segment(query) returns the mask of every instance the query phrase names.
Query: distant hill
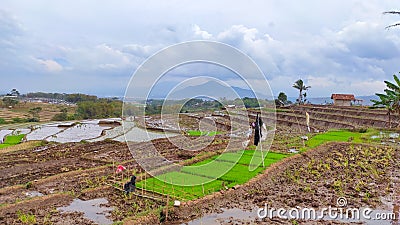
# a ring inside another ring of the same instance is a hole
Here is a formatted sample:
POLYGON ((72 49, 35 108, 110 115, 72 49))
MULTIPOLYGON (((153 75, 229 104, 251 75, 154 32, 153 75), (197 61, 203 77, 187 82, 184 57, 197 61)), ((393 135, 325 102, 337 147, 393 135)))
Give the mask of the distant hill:
MULTIPOLYGON (((254 92, 251 90, 233 86, 231 87, 223 85, 215 81, 210 81, 205 83, 197 85, 190 86, 174 91, 174 93, 167 97, 170 99, 182 99, 187 98, 193 96, 210 96, 218 99, 224 97, 228 99, 244 98, 245 97, 254 98, 255 96, 254 92)), ((154 93, 151 93, 150 98, 155 98, 157 99, 166 98, 167 92, 158 90, 154 93)), ((263 94, 257 93, 258 97, 266 100, 267 96, 263 94)))

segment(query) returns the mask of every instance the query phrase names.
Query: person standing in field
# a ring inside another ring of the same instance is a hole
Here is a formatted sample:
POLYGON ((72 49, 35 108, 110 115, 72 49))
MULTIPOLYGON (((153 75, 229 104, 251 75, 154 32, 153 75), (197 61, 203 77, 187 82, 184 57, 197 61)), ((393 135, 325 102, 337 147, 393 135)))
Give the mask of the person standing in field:
POLYGON ((258 146, 259 143, 262 136, 262 129, 261 129, 263 125, 263 122, 260 116, 259 117, 259 113, 257 113, 256 121, 253 124, 254 130, 255 128, 254 141, 254 145, 257 146, 258 146))

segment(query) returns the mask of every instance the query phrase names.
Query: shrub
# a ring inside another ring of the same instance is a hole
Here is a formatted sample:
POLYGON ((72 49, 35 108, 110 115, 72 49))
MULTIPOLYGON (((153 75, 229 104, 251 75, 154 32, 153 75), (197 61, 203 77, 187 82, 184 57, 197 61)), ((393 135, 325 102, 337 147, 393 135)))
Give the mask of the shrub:
POLYGON ((22 123, 27 122, 27 120, 22 118, 16 117, 17 118, 12 118, 12 122, 15 123, 22 123))
POLYGON ((23 224, 36 224, 36 216, 30 213, 28 214, 23 213, 20 211, 17 212, 18 218, 23 224))

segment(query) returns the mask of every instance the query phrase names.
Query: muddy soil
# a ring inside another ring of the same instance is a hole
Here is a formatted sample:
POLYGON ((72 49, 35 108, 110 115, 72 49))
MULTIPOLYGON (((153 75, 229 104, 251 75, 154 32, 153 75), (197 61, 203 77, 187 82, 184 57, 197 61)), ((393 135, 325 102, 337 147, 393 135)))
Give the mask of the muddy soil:
POLYGON ((0 211, 0 220, 2 224, 24 224, 24 222, 29 223, 23 219, 23 215, 34 215, 34 219, 30 220, 30 224, 78 224, 89 225, 96 224, 91 221, 83 217, 82 213, 75 212, 71 213, 62 213, 57 211, 56 208, 66 205, 72 202, 73 197, 69 195, 63 194, 57 194, 59 195, 48 196, 44 198, 38 198, 31 200, 2 207, 0 211))
MULTIPOLYGON (((64 221, 68 224, 94 224, 89 220, 85 219, 81 213, 59 213, 55 208, 69 205, 75 197, 86 200, 99 197, 106 198, 114 209, 110 216, 113 221, 118 221, 139 214, 144 215, 157 209, 163 204, 153 200, 134 196, 126 197, 121 190, 111 186, 117 184, 122 185, 131 174, 139 174, 144 172, 135 161, 126 144, 113 141, 100 141, 102 142, 88 143, 47 144, 49 145, 1 154, 0 165, 0 224, 18 224, 22 223, 21 215, 34 215, 37 224, 56 224, 64 221), (114 173, 118 164, 124 165, 128 171, 121 174, 114 173)), ((146 151, 150 145, 154 145, 164 157, 172 161, 183 161, 205 152, 219 151, 226 146, 226 137, 222 136, 212 137, 202 137, 174 137, 173 141, 181 145, 202 146, 204 142, 212 144, 198 151, 183 151, 167 138, 154 140, 142 143, 134 143, 134 149, 141 151, 146 151)), ((138 181, 143 178, 138 176, 138 181)))
MULTIPOLYGON (((76 143, 52 145, 2 154, 0 161, 0 188, 21 184, 25 184, 32 181, 45 178, 54 175, 72 171, 89 169, 109 164, 133 160, 133 157, 126 144, 113 141, 104 141, 92 143, 76 143)), ((198 151, 184 151, 170 142, 168 138, 152 140, 151 142, 137 143, 131 145, 136 152, 145 151, 152 145, 159 149, 159 153, 169 160, 174 161, 181 161, 191 158, 204 151, 216 151, 225 148, 227 143, 224 137, 204 137, 174 137, 173 140, 183 146, 190 144, 189 148, 197 148, 196 146, 204 146, 204 143, 212 143, 208 146, 198 151)))
MULTIPOLYGON (((267 204, 276 208, 282 207, 289 208, 298 206, 303 207, 312 207, 316 209, 336 205, 337 198, 342 196, 347 198, 348 207, 362 207, 368 206, 373 208, 381 206, 380 197, 388 195, 391 188, 390 171, 400 171, 400 166, 397 162, 400 158, 400 151, 391 147, 375 146, 345 143, 331 143, 305 153, 284 160, 272 166, 263 174, 235 190, 230 190, 187 203, 182 207, 171 213, 169 224, 179 224, 206 214, 220 212, 222 208, 237 208, 250 211, 258 207, 262 207, 267 204)), ((292 224, 292 221, 277 219, 272 220, 268 219, 261 220, 255 218, 255 224, 292 224)), ((226 224, 245 224, 243 220, 226 224)), ((299 223, 310 224, 310 221, 298 221, 299 223)), ((322 224, 332 224, 328 220, 322 224)))

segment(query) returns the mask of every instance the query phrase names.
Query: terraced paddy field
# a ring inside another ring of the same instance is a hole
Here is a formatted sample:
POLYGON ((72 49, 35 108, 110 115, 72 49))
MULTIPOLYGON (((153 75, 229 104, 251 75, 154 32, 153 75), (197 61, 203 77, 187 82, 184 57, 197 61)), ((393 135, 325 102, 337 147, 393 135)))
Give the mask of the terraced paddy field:
POLYGON ((288 154, 276 153, 269 152, 264 159, 264 167, 258 163, 262 162, 261 153, 253 150, 245 150, 233 153, 224 153, 196 163, 183 168, 181 171, 162 174, 153 178, 147 179, 138 183, 138 186, 165 195, 169 195, 175 199, 186 200, 192 200, 218 191, 227 189, 245 183, 257 175, 261 173, 272 164, 288 156, 288 154), (252 171, 249 171, 249 166, 253 163, 252 171), (228 171, 220 177, 221 171, 228 171))
POLYGON ((0 107, 0 118, 4 119, 7 122, 12 122, 14 118, 26 119, 30 117, 31 116, 29 113, 29 109, 37 107, 41 107, 42 109, 43 110, 39 113, 40 119, 40 121, 45 122, 51 121, 55 115, 60 113, 60 109, 65 107, 68 108, 68 112, 72 114, 75 112, 76 108, 75 106, 58 105, 46 103, 39 103, 23 102, 19 102, 15 107, 10 109, 4 107, 0 107))
MULTIPOLYGON (((183 123, 197 135, 185 135, 139 142, 129 142, 135 151, 146 153, 150 146, 154 146, 165 159, 185 167, 178 171, 161 173, 153 177, 144 171, 136 161, 126 143, 108 139, 103 141, 62 143, 35 141, 27 141, 0 149, 0 224, 183 224, 207 224, 211 221, 217 224, 344 224, 344 221, 322 221, 271 219, 260 219, 253 211, 267 203, 274 207, 313 207, 317 209, 327 206, 335 206, 337 198, 345 197, 351 207, 370 207, 374 210, 394 211, 399 208, 396 201, 383 203, 383 199, 395 199, 399 194, 399 135, 396 129, 385 130, 379 127, 364 127, 350 121, 350 129, 338 129, 335 122, 328 122, 326 128, 312 125, 320 132, 306 132, 305 123, 300 116, 305 112, 298 110, 295 118, 300 122, 289 126, 289 122, 278 122, 274 140, 268 154, 262 155, 259 147, 250 145, 244 148, 240 146, 236 151, 224 152, 229 140, 229 120, 220 116, 215 116, 220 123, 218 131, 214 136, 196 130, 200 116, 184 116, 183 123), (133 175, 137 176, 137 190, 127 196, 121 188, 133 175), (122 172, 115 172, 119 164, 127 168, 122 172), (187 147, 195 147, 198 151, 183 151, 187 147), (180 200, 180 207, 173 206, 176 200, 180 200), (289 153, 292 148, 299 153, 289 153), (228 171, 219 176, 221 170, 228 171), (97 212, 92 216, 88 211, 97 212), (192 186, 187 184, 200 184, 192 186)), ((354 117, 366 115, 372 112, 362 109, 362 115, 350 115, 354 117)), ((244 119, 237 115, 236 121, 244 119)), ((356 111, 346 108, 342 111, 356 111)), ((377 110, 371 113, 383 113, 377 110)))

